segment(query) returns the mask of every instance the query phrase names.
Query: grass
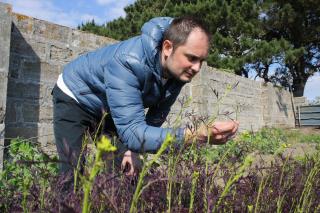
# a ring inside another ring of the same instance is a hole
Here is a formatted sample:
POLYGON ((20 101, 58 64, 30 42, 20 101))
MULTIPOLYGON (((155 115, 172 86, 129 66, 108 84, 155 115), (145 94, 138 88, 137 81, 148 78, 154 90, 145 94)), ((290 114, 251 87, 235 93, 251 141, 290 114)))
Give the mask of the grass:
MULTIPOLYGON (((283 131, 285 136, 289 142, 290 141, 292 143, 313 143, 320 144, 320 136, 319 132, 318 135, 314 130, 310 132, 306 131, 299 131, 299 129, 290 129, 283 131)), ((320 129, 317 131, 320 132, 320 129)), ((309 129, 311 129, 310 127, 309 129)), ((306 128, 305 130, 307 130, 306 128)))

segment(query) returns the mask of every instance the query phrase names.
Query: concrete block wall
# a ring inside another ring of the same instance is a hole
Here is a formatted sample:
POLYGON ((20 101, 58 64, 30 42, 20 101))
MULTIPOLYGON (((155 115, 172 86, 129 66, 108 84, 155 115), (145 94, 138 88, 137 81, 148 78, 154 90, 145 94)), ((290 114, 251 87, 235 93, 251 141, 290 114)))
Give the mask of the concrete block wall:
MULTIPOLYGON (((191 97, 193 102, 189 107, 185 109, 183 115, 189 116, 193 114, 204 118, 212 116, 216 117, 216 120, 229 120, 231 119, 240 121, 240 130, 251 130, 256 131, 265 126, 288 127, 286 128, 294 127, 294 117, 291 105, 290 93, 280 88, 276 88, 269 84, 267 85, 261 82, 257 82, 246 78, 229 73, 223 72, 204 64, 199 74, 194 78, 190 84, 186 85, 179 96, 180 100, 187 99, 183 97, 191 97)), ((179 101, 172 108, 171 116, 178 113, 181 109, 179 101)), ((192 123, 189 118, 185 118, 182 123, 192 123)))
POLYGON ((7 96, 6 125, 5 136, 7 139, 18 137, 28 138, 41 143, 47 152, 56 151, 53 144, 54 136, 53 138, 52 117, 53 109, 51 92, 54 85, 65 64, 83 53, 97 48, 101 46, 117 42, 109 38, 98 36, 33 18, 24 15, 11 13, 12 23, 10 57, 9 64, 8 87, 7 96))
MULTIPOLYGON (((115 40, 80 31, 19 14, 11 13, 10 6, 0 2, 0 24, 1 30, 0 47, 0 54, 6 57, 0 59, 0 108, 0 115, 6 114, 5 124, 0 119, 0 129, 3 137, 3 129, 5 125, 5 138, 22 137, 32 139, 41 143, 46 151, 54 151, 52 121, 52 108, 51 91, 63 66, 68 62, 85 52, 116 42, 115 40)), ((217 115, 218 119, 236 119, 240 121, 240 130, 257 130, 264 126, 283 126, 290 127, 294 126, 294 120, 289 99, 290 93, 272 86, 257 82, 212 68, 204 64, 200 72, 193 81, 184 87, 178 99, 183 99, 187 96, 192 97, 192 101, 183 114, 183 123, 187 123, 192 115, 207 117, 217 115)), ((178 100, 172 108, 171 117, 177 114, 182 108, 178 100)))
POLYGON ((263 106, 263 115, 264 125, 270 127, 274 126, 279 127, 295 127, 295 122, 294 115, 292 105, 293 99, 290 93, 282 88, 276 87, 269 83, 270 84, 261 83, 262 88, 263 90, 261 95, 262 99, 261 105, 263 106))

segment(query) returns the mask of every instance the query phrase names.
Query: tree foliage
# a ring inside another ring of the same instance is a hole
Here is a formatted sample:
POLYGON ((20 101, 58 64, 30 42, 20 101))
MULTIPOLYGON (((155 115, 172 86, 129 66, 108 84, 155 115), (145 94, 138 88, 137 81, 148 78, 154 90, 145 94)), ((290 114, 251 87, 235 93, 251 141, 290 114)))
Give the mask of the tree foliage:
POLYGON ((276 1, 266 0, 263 5, 263 11, 266 15, 262 20, 262 25, 265 32, 263 39, 268 41, 273 40, 284 40, 287 44, 282 50, 282 54, 272 62, 277 62, 280 66, 272 77, 274 80, 279 81, 283 84, 292 85, 295 96, 302 96, 307 79, 315 73, 320 71, 320 5, 318 0, 280 0, 276 1), (288 81, 289 78, 292 82, 288 81))
POLYGON ((273 82, 286 87, 292 87, 295 96, 302 96, 305 84, 308 78, 320 70, 320 5, 317 0, 168 0, 164 1, 156 0, 138 0, 133 4, 125 7, 126 17, 117 19, 102 26, 98 26, 92 21, 82 25, 78 28, 119 40, 123 40, 139 34, 142 25, 151 18, 159 16, 168 16, 175 17, 187 15, 201 17, 208 26, 213 38, 209 56, 207 61, 210 66, 231 70, 237 74, 248 77, 248 72, 255 71, 256 75, 268 82, 273 82))

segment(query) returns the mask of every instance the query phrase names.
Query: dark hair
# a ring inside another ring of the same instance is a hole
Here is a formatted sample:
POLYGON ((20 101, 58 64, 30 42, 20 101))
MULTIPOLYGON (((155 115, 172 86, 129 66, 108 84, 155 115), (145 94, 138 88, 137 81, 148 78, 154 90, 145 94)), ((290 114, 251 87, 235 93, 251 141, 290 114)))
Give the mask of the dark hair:
POLYGON ((173 47, 174 51, 178 46, 185 44, 189 35, 193 29, 198 28, 206 34, 208 38, 209 43, 210 43, 211 35, 208 29, 204 23, 200 20, 196 18, 189 16, 185 16, 187 17, 183 17, 175 18, 167 29, 165 30, 163 40, 168 40, 172 42, 173 43, 173 47))

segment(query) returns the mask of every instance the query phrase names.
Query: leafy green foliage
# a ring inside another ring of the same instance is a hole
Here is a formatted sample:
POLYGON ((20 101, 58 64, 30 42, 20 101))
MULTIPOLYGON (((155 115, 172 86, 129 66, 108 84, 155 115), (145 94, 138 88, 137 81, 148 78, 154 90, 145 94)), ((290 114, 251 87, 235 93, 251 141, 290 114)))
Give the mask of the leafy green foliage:
POLYGON ((224 145, 204 150, 204 155, 212 162, 216 162, 220 160, 224 153, 228 151, 228 155, 227 159, 234 158, 238 159, 242 159, 250 153, 257 151, 262 154, 276 154, 282 150, 283 148, 287 147, 288 139, 284 134, 283 130, 274 128, 262 128, 259 132, 255 133, 251 133, 247 131, 242 132, 239 137, 231 141, 224 145))
MULTIPOLYGON (((273 39, 282 39, 289 43, 288 48, 283 48, 283 56, 272 61, 274 63, 278 63, 281 65, 277 70, 274 76, 274 80, 280 79, 284 76, 288 76, 293 80, 292 85, 295 96, 302 96, 303 94, 304 86, 309 76, 312 76, 315 72, 319 72, 320 68, 319 60, 320 58, 319 52, 320 48, 320 6, 318 1, 314 0, 301 0, 297 1, 291 0, 279 1, 269 0, 265 0, 262 6, 262 11, 265 15, 262 19, 262 25, 265 32, 263 39, 269 41, 273 39)), ((288 81, 286 82, 282 82, 282 84, 289 83, 288 81)))
MULTIPOLYGON (((20 193, 25 196, 27 195, 32 184, 40 184, 44 187, 48 186, 49 182, 48 177, 53 175, 57 173, 57 167, 55 162, 52 162, 52 159, 48 156, 40 151, 36 145, 29 141, 18 138, 11 140, 6 159, 4 162, 4 170, 0 172, 0 197, 5 197, 9 198, 15 194, 20 193)), ((5 207, 0 205, 0 209, 5 207)), ((5 204, 10 206, 10 203, 5 204)))
POLYGON ((286 140, 291 142, 289 143, 312 143, 319 144, 320 146, 320 135, 315 133, 303 133, 300 131, 294 130, 284 131, 285 137, 288 139, 286 140))

